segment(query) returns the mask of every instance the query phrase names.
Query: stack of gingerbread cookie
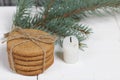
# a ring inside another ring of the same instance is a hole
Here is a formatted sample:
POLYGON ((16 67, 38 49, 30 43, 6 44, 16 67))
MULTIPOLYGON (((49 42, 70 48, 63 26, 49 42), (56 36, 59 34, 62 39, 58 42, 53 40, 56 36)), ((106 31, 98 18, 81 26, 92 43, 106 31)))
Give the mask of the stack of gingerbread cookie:
MULTIPOLYGON (((24 43, 25 39, 21 37, 19 38, 18 38, 11 39, 11 35, 12 37, 13 38, 13 36, 19 36, 17 37, 21 36, 21 33, 20 33, 16 31, 13 32, 11 32, 8 38, 9 41, 7 43, 7 47, 8 55, 10 66, 13 69, 14 68, 17 74, 18 73, 23 75, 34 76, 32 75, 37 75, 43 72, 43 67, 46 70, 48 68, 53 64, 54 60, 54 43, 47 43, 40 41, 42 42, 37 42, 41 46, 36 45, 33 41, 29 40, 25 42, 24 43)), ((45 35, 49 33, 47 33, 39 30, 27 29, 23 29, 21 30, 27 33, 32 36, 37 37, 35 34, 45 35)), ((45 39, 47 39, 46 37, 45 39)))

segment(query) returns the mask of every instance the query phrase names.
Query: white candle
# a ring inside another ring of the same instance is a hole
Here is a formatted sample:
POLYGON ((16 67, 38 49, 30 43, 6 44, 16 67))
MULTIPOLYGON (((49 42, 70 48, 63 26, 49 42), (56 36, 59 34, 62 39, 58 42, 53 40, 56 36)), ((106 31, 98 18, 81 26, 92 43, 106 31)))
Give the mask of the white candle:
POLYGON ((70 64, 76 63, 79 59, 78 51, 79 47, 79 44, 77 43, 79 43, 77 38, 74 36, 70 36, 66 37, 63 41, 63 57, 65 62, 68 63, 72 63, 70 64))

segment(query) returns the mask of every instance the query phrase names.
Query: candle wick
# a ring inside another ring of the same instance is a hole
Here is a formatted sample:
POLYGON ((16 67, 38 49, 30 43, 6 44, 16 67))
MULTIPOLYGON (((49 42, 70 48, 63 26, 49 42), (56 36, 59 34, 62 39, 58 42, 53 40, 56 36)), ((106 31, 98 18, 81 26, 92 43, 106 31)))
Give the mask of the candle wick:
POLYGON ((72 42, 72 37, 70 37, 70 42, 72 42))

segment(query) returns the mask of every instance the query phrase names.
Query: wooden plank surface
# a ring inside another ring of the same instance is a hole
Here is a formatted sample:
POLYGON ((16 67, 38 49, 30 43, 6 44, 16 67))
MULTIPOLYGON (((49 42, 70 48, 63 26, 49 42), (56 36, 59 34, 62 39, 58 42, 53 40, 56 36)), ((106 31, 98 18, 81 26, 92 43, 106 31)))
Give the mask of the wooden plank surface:
MULTIPOLYGON (((47 70, 42 74, 38 76, 38 80, 80 80, 120 80, 120 38, 120 31, 119 27, 120 21, 120 15, 118 14, 114 14, 113 12, 113 15, 107 15, 102 17, 92 16, 89 17, 85 19, 80 22, 81 23, 88 25, 92 28, 93 28, 93 33, 88 40, 84 41, 84 43, 88 44, 88 48, 87 49, 86 47, 84 52, 80 51, 79 52, 80 59, 78 63, 74 64, 67 64, 63 61, 62 56, 62 49, 57 45, 56 44, 55 51, 55 60, 53 65, 47 70)), ((6 49, 6 44, 2 44, 0 43, 0 80, 37 80, 37 76, 31 76, 33 77, 28 76, 24 76, 17 74, 13 73, 9 68, 6 49)), ((15 12, 15 7, 0 7, 0 42, 3 40, 3 34, 9 31, 10 31, 10 27, 12 26, 12 21, 13 15, 15 12)))

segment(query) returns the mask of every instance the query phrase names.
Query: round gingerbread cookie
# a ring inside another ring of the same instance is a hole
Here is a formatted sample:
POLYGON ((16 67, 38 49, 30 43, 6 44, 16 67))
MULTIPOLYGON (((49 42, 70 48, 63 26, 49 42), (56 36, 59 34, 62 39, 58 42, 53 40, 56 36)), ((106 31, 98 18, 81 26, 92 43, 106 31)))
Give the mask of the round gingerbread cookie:
MULTIPOLYGON (((26 57, 18 55, 17 55, 13 53, 13 57, 16 59, 18 59, 24 61, 33 61, 42 60, 44 56, 42 55, 34 57, 26 57)), ((51 50, 46 56, 45 58, 47 58, 55 54, 52 54, 55 52, 51 50)), ((8 56, 10 53, 10 51, 8 51, 8 56)))
POLYGON ((49 43, 49 44, 43 41, 49 41, 47 42, 51 41, 51 42, 53 41, 53 37, 51 36, 44 37, 47 35, 49 35, 49 34, 43 31, 31 29, 22 29, 22 32, 29 34, 31 37, 40 38, 41 41, 38 42, 36 39, 36 41, 39 45, 39 46, 37 45, 32 41, 28 39, 21 38, 10 40, 9 39, 13 38, 13 36, 16 37, 20 36, 24 36, 24 34, 19 33, 21 32, 14 31, 10 33, 8 38, 9 41, 7 43, 7 47, 9 51, 12 47, 13 50, 11 51, 17 55, 26 56, 32 57, 35 56, 43 55, 43 49, 46 53, 47 54, 50 50, 54 50, 54 43, 49 43), (19 44, 20 43, 22 44, 19 44), (18 46, 15 46, 16 45, 18 46))
MULTIPOLYGON (((29 71, 38 70, 43 69, 43 64, 35 66, 25 66, 17 64, 14 64, 14 66, 16 70, 29 71)), ((50 58, 52 59, 50 60, 49 61, 45 63, 45 68, 48 67, 48 66, 53 64, 54 60, 54 58, 50 58)), ((12 66, 11 63, 10 66, 12 66)))
POLYGON ((29 76, 35 76, 42 73, 44 71, 40 70, 32 71, 27 72, 19 70, 16 70, 17 73, 22 75, 29 76))
MULTIPOLYGON (((44 72, 43 71, 41 68, 40 70, 30 71, 28 71, 16 70, 16 72, 22 75, 29 76, 35 76, 44 72)), ((48 66, 45 68, 48 69, 52 64, 48 66)))
MULTIPOLYGON (((43 64, 43 60, 35 61, 23 61, 16 59, 14 59, 14 63, 17 64, 25 66, 33 66, 42 65, 43 64)), ((46 63, 53 58, 53 55, 45 59, 45 63, 46 63)))

